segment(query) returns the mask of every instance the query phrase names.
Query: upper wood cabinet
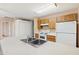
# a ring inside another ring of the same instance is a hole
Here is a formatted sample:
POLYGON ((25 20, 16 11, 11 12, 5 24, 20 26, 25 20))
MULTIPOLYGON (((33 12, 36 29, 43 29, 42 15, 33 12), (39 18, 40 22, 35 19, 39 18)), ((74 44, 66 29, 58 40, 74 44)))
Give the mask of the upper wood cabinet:
POLYGON ((38 19, 37 23, 38 25, 38 30, 42 29, 42 27, 46 26, 41 24, 48 24, 47 27, 48 25, 48 29, 55 29, 56 27, 56 18, 54 17, 55 18, 47 19, 38 19))
POLYGON ((42 19, 38 18, 37 21, 37 26, 38 30, 42 29, 41 25, 44 24, 46 24, 50 21, 47 19, 42 19))
POLYGON ((48 19, 44 19, 44 24, 49 22, 49 20, 48 19))
POLYGON ((50 30, 51 29, 55 29, 56 27, 56 18, 52 18, 51 20, 50 18, 48 25, 50 30))
POLYGON ((45 24, 49 22, 49 20, 47 19, 41 19, 41 24, 45 24))
POLYGON ((65 17, 64 16, 60 16, 59 22, 60 21, 64 22, 65 21, 65 17))
POLYGON ((77 13, 73 13, 73 14, 64 15, 59 17, 58 16, 56 22, 67 22, 72 21, 76 21, 78 17, 77 13))
POLYGON ((70 14, 65 16, 65 21, 73 21, 77 20, 77 14, 70 14))

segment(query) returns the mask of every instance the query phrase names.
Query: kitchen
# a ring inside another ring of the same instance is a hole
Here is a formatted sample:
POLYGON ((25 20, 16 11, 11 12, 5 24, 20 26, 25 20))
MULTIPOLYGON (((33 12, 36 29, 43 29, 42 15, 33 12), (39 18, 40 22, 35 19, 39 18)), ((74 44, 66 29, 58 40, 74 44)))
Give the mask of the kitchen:
POLYGON ((73 47, 76 47, 76 22, 78 18, 78 15, 77 10, 70 10, 68 11, 62 12, 58 14, 54 15, 49 15, 45 17, 36 18, 34 19, 35 23, 34 31, 35 35, 34 33, 35 36, 33 37, 38 38, 42 38, 44 40, 53 42, 65 44, 73 47), (67 38, 69 39, 66 39, 67 38))
POLYGON ((42 59, 61 59, 68 59, 66 58, 73 59, 79 59, 79 27, 79 0, 47 0, 17 0, 1 0, 0 3, 0 58, 3 59, 26 59, 37 59, 35 58, 42 59), (5 56, 2 56, 3 55, 5 56))
MULTIPOLYGON (((19 4, 15 3, 17 4, 8 4, 10 5, 5 4, 1 4, 0 7, 2 7, 4 9, 8 8, 6 9, 10 10, 8 11, 12 10, 12 12, 16 12, 17 14, 15 14, 16 15, 18 14, 19 16, 20 16, 18 13, 19 13, 22 12, 21 15, 22 17, 11 17, 7 16, 8 17, 3 17, 2 16, 1 21, 0 23, 1 28, 0 33, 1 33, 0 37, 3 39, 0 40, 1 46, 2 51, 4 55, 10 55, 8 54, 12 55, 15 54, 20 55, 24 54, 25 55, 35 55, 33 54, 37 55, 41 54, 41 55, 43 54, 45 55, 52 54, 50 55, 55 54, 79 54, 79 49, 77 49, 79 43, 78 42, 78 19, 79 9, 77 4, 73 5, 75 4, 63 4, 61 3, 57 4, 61 7, 50 8, 51 10, 52 8, 51 12, 53 12, 55 11, 56 13, 47 14, 45 13, 47 12, 42 12, 42 14, 38 13, 38 16, 37 13, 35 17, 35 12, 37 11, 33 11, 35 10, 35 5, 38 9, 38 6, 43 5, 41 6, 46 6, 49 4, 34 4, 36 3, 32 4, 33 3, 25 4, 19 4), (74 8, 68 9, 73 6, 72 5, 76 7, 77 5, 77 8, 74 8), (6 19, 7 19, 12 19, 12 21, 6 21, 6 19), (26 8, 24 9, 23 10, 23 6, 25 6, 26 4, 26 8), (6 36, 6 33, 11 35, 6 36), (66 8, 62 8, 63 5, 66 8), (12 9, 13 7, 17 9, 12 9), (31 41, 28 39, 32 39, 32 41, 31 41), (19 6, 21 7, 18 8, 18 5, 19 6), (20 12, 17 10, 19 9, 20 11, 20 12), (25 15, 26 19, 25 17, 24 19, 24 15, 25 15), (33 15, 32 10, 34 13, 33 15), (56 10, 52 11, 54 9, 56 10), (6 18, 4 19, 2 19, 2 18, 6 18), (5 7, 6 5, 6 8, 4 8, 5 7), (29 9, 28 7, 29 5, 29 9), (54 8, 58 8, 56 9, 54 8), (26 15, 27 13, 27 17, 26 15), (45 14, 47 15, 44 15, 45 14), (33 20, 30 20, 31 19, 33 20)), ((3 11, 2 14, 4 15, 1 16, 6 15, 4 14, 3 13, 5 12, 3 11)), ((50 12, 50 9, 49 11, 46 11, 49 12, 50 12)))

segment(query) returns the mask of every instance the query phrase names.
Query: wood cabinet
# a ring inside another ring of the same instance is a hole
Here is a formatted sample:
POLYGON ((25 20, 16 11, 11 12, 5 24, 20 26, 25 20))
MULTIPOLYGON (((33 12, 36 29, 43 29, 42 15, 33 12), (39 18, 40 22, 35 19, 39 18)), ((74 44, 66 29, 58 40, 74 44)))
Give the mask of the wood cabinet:
POLYGON ((49 22, 49 20, 48 19, 44 19, 44 24, 49 22))
POLYGON ((50 19, 48 25, 50 30, 51 29, 55 29, 56 27, 56 18, 52 18, 54 19, 50 19))
POLYGON ((44 24, 48 24, 49 20, 47 19, 40 19, 40 17, 37 21, 37 26, 38 30, 42 29, 43 25, 44 24))
POLYGON ((72 21, 76 21, 78 17, 78 14, 76 13, 71 14, 65 15, 58 17, 56 22, 67 22, 72 21))
POLYGON ((49 22, 49 20, 47 19, 41 19, 41 24, 45 24, 49 22))
POLYGON ((38 19, 37 23, 38 25, 38 30, 42 29, 42 27, 46 26, 41 24, 47 24, 49 30, 50 29, 55 29, 56 27, 56 18, 51 18, 50 20, 48 19, 38 19))
POLYGON ((60 16, 60 20, 59 21, 61 20, 63 23, 65 21, 65 17, 64 16, 60 16))
POLYGON ((39 31, 41 28, 41 20, 39 19, 37 21, 37 25, 39 31))
POLYGON ((65 21, 73 21, 77 20, 77 14, 70 14, 65 16, 65 21))
POLYGON ((39 34, 37 33, 35 33, 35 38, 39 38, 39 34))
POLYGON ((56 42, 56 36, 51 35, 47 35, 47 40, 49 41, 56 42))

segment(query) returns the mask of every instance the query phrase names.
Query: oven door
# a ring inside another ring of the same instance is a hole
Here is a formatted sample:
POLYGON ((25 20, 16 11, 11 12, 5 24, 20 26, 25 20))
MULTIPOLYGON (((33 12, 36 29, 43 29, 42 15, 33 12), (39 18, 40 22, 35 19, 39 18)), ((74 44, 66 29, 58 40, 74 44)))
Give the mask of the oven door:
POLYGON ((45 39, 45 36, 40 36, 41 39, 45 39))
POLYGON ((46 36, 40 36, 40 39, 45 40, 46 40, 46 36))

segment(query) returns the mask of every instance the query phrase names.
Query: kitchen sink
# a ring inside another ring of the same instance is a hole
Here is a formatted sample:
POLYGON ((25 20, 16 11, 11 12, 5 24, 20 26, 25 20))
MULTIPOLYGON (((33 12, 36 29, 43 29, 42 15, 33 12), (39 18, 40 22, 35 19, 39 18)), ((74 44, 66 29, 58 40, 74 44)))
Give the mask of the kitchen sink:
POLYGON ((26 43, 29 43, 35 40, 35 38, 30 38, 26 39, 22 39, 20 40, 26 43))
POLYGON ((28 40, 26 39, 22 39, 20 40, 31 45, 35 47, 37 47, 45 43, 46 41, 41 39, 29 38, 28 40))
POLYGON ((34 40, 36 41, 32 41, 31 44, 37 45, 41 45, 45 43, 47 41, 43 40, 34 40))

